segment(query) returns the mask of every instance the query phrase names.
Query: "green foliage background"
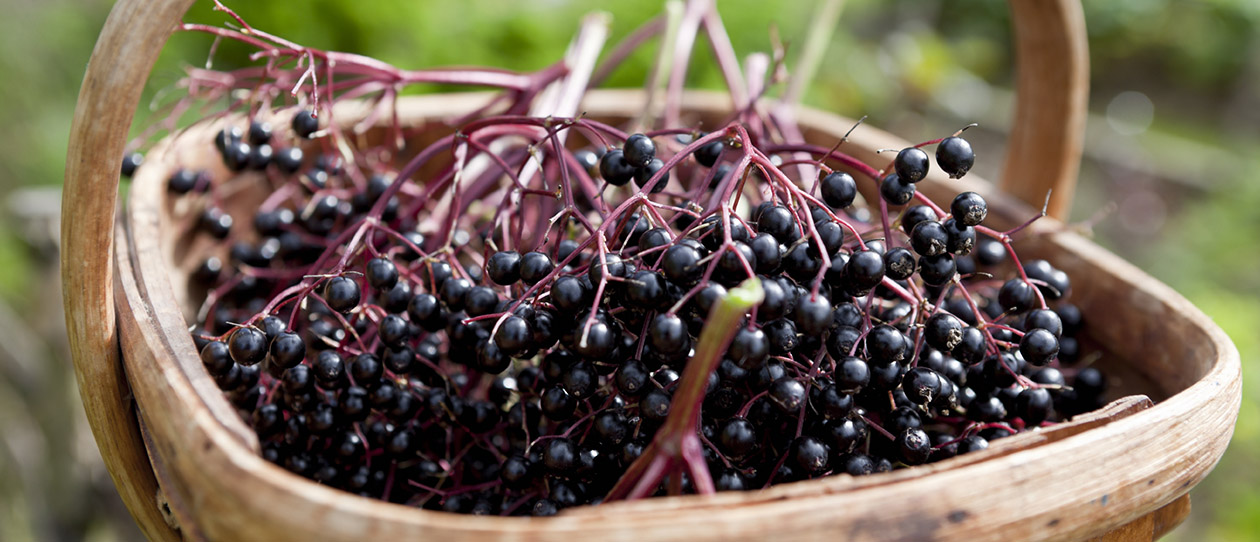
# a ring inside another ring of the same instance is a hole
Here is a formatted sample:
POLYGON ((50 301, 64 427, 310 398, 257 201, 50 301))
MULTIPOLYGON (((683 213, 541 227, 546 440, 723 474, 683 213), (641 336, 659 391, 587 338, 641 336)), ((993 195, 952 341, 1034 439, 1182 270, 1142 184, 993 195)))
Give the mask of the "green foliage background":
MULTIPOLYGON (((1093 111, 1074 218, 1085 219, 1113 201, 1118 209, 1097 226, 1098 240, 1182 292, 1227 329, 1244 359, 1244 402, 1232 446, 1217 470, 1194 493, 1192 518, 1169 538, 1176 540, 1253 540, 1260 536, 1260 380, 1260 257, 1254 247, 1260 227, 1260 184, 1253 178, 1260 165, 1260 3, 1246 0, 1115 0, 1085 3, 1091 50, 1093 111), (1133 120, 1112 107, 1126 90, 1142 94, 1150 107, 1149 125, 1136 133, 1115 128, 1133 120)), ((105 0, 0 0, 0 165, 0 233, 0 307, 33 333, 24 359, 0 361, 0 540, 131 540, 137 535, 118 503, 82 421, 59 323, 55 262, 47 229, 32 228, 32 207, 11 201, 15 193, 61 184, 65 144, 84 65, 111 3, 105 0), (32 445, 48 454, 25 453, 32 445)), ((1008 13, 1004 3, 991 0, 852 0, 847 3, 823 65, 804 102, 851 116, 870 115, 872 122, 914 140, 938 137, 970 121, 982 123, 974 138, 980 150, 979 173, 993 179, 1000 167, 1012 76, 1008 13)), ((659 2, 469 0, 462 2, 399 0, 275 0, 232 2, 252 24, 307 45, 368 54, 407 68, 472 63, 531 71, 559 59, 582 13, 597 9, 614 14, 613 42, 659 11, 659 2)), ((735 48, 741 55, 770 49, 772 27, 792 49, 810 19, 812 2, 718 1, 735 48)), ((199 34, 174 36, 149 83, 149 95, 179 78, 182 66, 203 64, 210 39, 199 34)), ((648 46, 615 73, 608 86, 641 86, 656 48, 648 46)), ((693 58, 690 86, 720 88, 721 81, 702 42, 693 58)), ((227 20, 204 1, 195 6, 187 20, 219 24, 227 20)), ((231 66, 238 51, 224 46, 215 59, 218 67, 231 66)))

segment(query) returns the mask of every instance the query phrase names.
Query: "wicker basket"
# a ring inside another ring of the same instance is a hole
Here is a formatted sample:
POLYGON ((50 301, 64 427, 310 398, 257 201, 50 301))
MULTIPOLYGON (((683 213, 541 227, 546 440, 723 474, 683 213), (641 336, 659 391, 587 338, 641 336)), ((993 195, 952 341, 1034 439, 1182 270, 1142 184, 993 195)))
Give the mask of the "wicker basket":
MULTIPOLYGON (((357 497, 312 483, 261 459, 256 440, 203 370, 185 326, 184 293, 191 255, 204 248, 184 244, 180 210, 166 195, 162 182, 177 155, 183 164, 223 169, 205 150, 210 131, 159 144, 133 183, 127 213, 116 220, 117 170, 142 85, 169 33, 192 0, 119 0, 101 34, 82 88, 70 143, 63 208, 63 274, 68 325, 80 391, 100 450, 126 504, 147 536, 155 540, 359 540, 372 539, 494 540, 581 537, 596 539, 829 539, 839 536, 856 540, 1062 540, 1101 537, 1106 540, 1152 540, 1178 524, 1190 510, 1187 494, 1217 463, 1231 436, 1242 393, 1238 353, 1222 330, 1170 288, 1048 218, 1034 225, 1041 234, 1020 242, 1020 252, 1046 258, 1074 277, 1075 301, 1093 321, 1089 337, 1101 344, 1121 345, 1106 369, 1122 376, 1124 396, 1101 410, 1050 428, 996 441, 990 449, 922 467, 859 478, 840 476, 715 497, 675 497, 574 509, 550 519, 478 518, 415 509, 357 497)), ((1055 216, 1065 213, 1078 165, 1086 96, 1086 56, 1081 8, 1074 0, 1012 2, 1020 64, 1019 101, 1008 164, 1019 164, 1019 184, 999 193, 981 180, 948 181, 938 175, 919 186, 932 198, 947 198, 963 189, 983 192, 990 203, 990 221, 998 227, 1014 225, 1035 212, 1019 200, 1040 202, 1048 186, 1056 188, 1055 216)), ((413 127, 459 115, 484 102, 486 95, 461 94, 411 98, 401 103, 400 121, 413 127)), ((644 95, 633 91, 592 92, 582 107, 592 117, 618 123, 641 109, 644 95)), ((807 140, 830 145, 852 125, 849 120, 803 108, 798 115, 807 140)), ((859 159, 873 161, 875 148, 902 148, 906 143, 872 128, 863 128, 845 147, 859 159)), ((716 94, 687 94, 683 110, 696 119, 720 119, 729 100, 716 94)), ((261 195, 242 191, 232 197, 240 206, 256 203, 261 195)), ((353 106, 337 115, 339 122, 353 122, 353 106)))

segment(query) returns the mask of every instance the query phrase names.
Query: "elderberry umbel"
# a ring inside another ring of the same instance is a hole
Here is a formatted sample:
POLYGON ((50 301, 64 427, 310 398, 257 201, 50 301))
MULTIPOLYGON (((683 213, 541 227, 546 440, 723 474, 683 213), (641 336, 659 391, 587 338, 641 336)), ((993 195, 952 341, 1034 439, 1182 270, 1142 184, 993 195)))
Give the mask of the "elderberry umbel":
MULTIPOLYGON (((635 132, 582 117, 499 115, 484 109, 448 128, 429 126, 424 133, 381 120, 386 137, 355 137, 329 108, 340 96, 318 96, 310 85, 297 103, 259 107, 219 119, 202 143, 216 164, 177 164, 164 182, 216 254, 198 262, 188 290, 202 304, 193 325, 202 364, 257 433, 265 458, 319 483, 362 495, 434 510, 489 515, 550 515, 573 506, 669 493, 749 490, 828 475, 865 475, 939 461, 1101 406, 1108 384, 1081 341, 1089 319, 1070 301, 1072 281, 1050 261, 1016 259, 1012 235, 990 226, 984 195, 964 190, 944 208, 918 191, 938 175, 964 177, 976 158, 961 134, 904 148, 884 164, 866 164, 832 147, 785 142, 762 123, 734 122, 701 130, 670 115, 635 132), (659 442, 690 442, 700 447, 693 468, 639 484, 643 465, 671 449, 659 442), (274 189, 247 215, 231 216, 218 204, 246 181, 274 189), (722 330, 708 324, 752 283, 760 298, 722 330)), ((566 77, 564 68, 524 75, 462 68, 439 72, 447 83, 471 82, 503 89, 508 111, 526 111, 535 92, 566 77)), ((315 74, 347 84, 428 80, 414 72, 310 50, 315 74)), ((224 72, 222 80, 261 96, 301 78, 292 65, 261 81, 245 72, 224 72)), ((216 29, 220 37, 259 44, 234 29, 216 29)))

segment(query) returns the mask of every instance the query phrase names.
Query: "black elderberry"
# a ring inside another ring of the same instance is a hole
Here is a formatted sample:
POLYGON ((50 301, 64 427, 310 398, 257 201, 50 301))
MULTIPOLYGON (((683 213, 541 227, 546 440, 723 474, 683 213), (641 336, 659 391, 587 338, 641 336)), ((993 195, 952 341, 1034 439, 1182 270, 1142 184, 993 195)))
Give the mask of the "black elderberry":
POLYGON ((646 391, 650 374, 647 367, 640 360, 628 360, 621 365, 618 369, 614 379, 618 392, 623 395, 630 398, 637 397, 646 391))
POLYGON ((572 417, 577 405, 576 399, 560 386, 554 386, 544 391, 541 395, 539 405, 544 416, 553 421, 563 421, 572 417))
POLYGON ((228 341, 229 352, 232 359, 237 363, 244 366, 250 366, 259 363, 266 357, 268 344, 264 333, 255 327, 240 327, 234 331, 228 341))
POLYGON ((1004 312, 1011 314, 1019 314, 1032 308, 1036 302, 1036 294, 1032 286, 1021 278, 1014 278, 1005 282, 999 290, 997 299, 1000 307, 1004 312))
POLYGON ((695 151, 694 155, 698 163, 706 167, 713 167, 717 162, 725 147, 724 143, 719 140, 707 144, 700 147, 695 151))
POLYGON ((907 279, 914 274, 917 269, 917 262, 914 256, 908 249, 901 247, 897 247, 890 250, 884 254, 884 263, 886 275, 894 280, 903 280, 907 279))
POLYGON ((910 202, 913 198, 916 191, 914 184, 902 180, 897 174, 893 173, 884 177, 880 184, 880 193, 882 198, 891 205, 904 205, 910 202))
POLYGON ((722 424, 718 434, 717 444, 730 459, 739 460, 747 456, 756 449, 758 442, 758 433, 754 425, 747 419, 740 417, 734 417, 722 424))
POLYGON ((843 392, 852 393, 859 391, 870 382, 870 369, 866 362, 859 358, 847 356, 837 361, 837 367, 834 375, 836 388, 843 392))
POLYGON ((964 192, 957 195, 952 202, 950 208, 951 214, 958 223, 967 226, 975 226, 981 224, 987 216, 987 203, 980 195, 974 192, 964 192))
POLYGON ((521 273, 521 255, 515 251, 499 251, 490 256, 485 266, 486 275, 497 284, 507 286, 514 284, 520 279, 521 273))
POLYGON ((894 327, 886 324, 881 324, 871 329, 866 338, 866 349, 871 361, 881 364, 891 362, 900 361, 904 358, 907 348, 907 341, 904 335, 894 327))
POLYGON ((690 341, 686 326, 678 315, 663 313, 656 316, 652 321, 648 329, 649 343, 655 351, 667 354, 672 354, 681 352, 690 345, 690 341))
MULTIPOLYGON (((653 158, 645 165, 636 169, 634 175, 634 179, 640 188, 646 187, 649 181, 660 172, 664 169, 664 162, 658 158, 653 158)), ((650 191, 652 193, 658 193, 664 190, 668 184, 670 179, 670 171, 665 171, 659 180, 655 181, 650 191)))
POLYGON ((933 452, 931 440, 923 430, 919 429, 907 429, 898 436, 897 443, 900 450, 900 456, 903 462, 910 465, 917 465, 925 463, 933 452))
POLYGON ((634 167, 642 167, 647 165, 655 157, 656 147, 654 143, 650 138, 643 134, 633 134, 626 139, 623 149, 625 160, 634 167))
POLYGON ((796 219, 788 208, 774 204, 762 211, 757 220, 757 228, 759 232, 769 233, 782 243, 792 243, 795 235, 799 235, 796 219))
POLYGON ((849 207, 857 196, 857 188, 856 183, 852 176, 843 172, 834 172, 824 176, 821 182, 820 191, 824 202, 834 210, 839 210, 849 207))
POLYGON ((807 476, 816 476, 823 473, 828 469, 829 451, 823 443, 811 436, 801 436, 794 440, 789 453, 794 467, 798 468, 807 476))
POLYGON ((860 290, 865 291, 873 288, 881 282, 885 274, 884 263, 881 253, 870 250, 864 250, 853 253, 845 267, 844 277, 860 290))
POLYGON ((1044 388, 1026 388, 1018 394, 1014 411, 1015 415, 1023 420, 1029 426, 1035 427, 1049 418, 1053 411, 1053 400, 1049 391, 1044 388))
POLYGON ((332 310, 342 313, 347 314, 359 305, 361 297, 361 291, 357 282, 347 276, 337 276, 329 279, 324 283, 323 294, 324 300, 332 310))
POLYGON ((365 267, 365 274, 369 284, 375 289, 382 291, 388 290, 394 286, 398 281, 399 275, 397 268, 392 262, 385 258, 377 257, 369 260, 365 267))
POLYGON ((218 239, 224 239, 230 234, 233 224, 233 220, 232 216, 215 207, 210 207, 205 210, 201 217, 200 224, 203 229, 212 236, 218 239))
POLYGON ((1019 350, 1025 360, 1032 365, 1043 366, 1047 364, 1057 356, 1060 347, 1059 342, 1053 333, 1045 329, 1033 329, 1025 334, 1020 341, 1019 350))
POLYGON ((937 146, 936 155, 937 164, 946 174, 955 179, 960 178, 968 172, 974 163, 975 155, 970 144, 964 139, 955 136, 943 139, 937 146))
POLYGON ((121 165, 121 175, 124 177, 131 177, 139 166, 143 163, 144 156, 138 152, 132 152, 124 155, 121 165))
POLYGON ((532 286, 542 280, 554 271, 554 264, 550 257, 541 252, 529 252, 521 256, 519 268, 520 278, 528 285, 532 286))
POLYGON ((919 259, 919 274, 926 285, 933 286, 941 286, 953 279, 957 272, 956 262, 953 256, 949 254, 943 254, 934 256, 926 256, 919 259))
POLYGON ((934 210, 925 205, 915 205, 907 208, 903 214, 901 220, 901 228, 907 235, 911 235, 915 227, 921 223, 927 221, 937 221, 937 217, 934 210))
POLYGON ((941 223, 934 220, 926 220, 915 226, 910 236, 911 245, 915 252, 922 256, 936 256, 946 253, 949 237, 945 228, 941 223))
POLYGON ((227 344, 219 341, 210 341, 201 350, 200 355, 203 365, 211 376, 221 376, 226 374, 235 366, 227 344))
POLYGON ((463 307, 469 316, 473 317, 486 315, 495 312, 499 302, 498 296, 492 288, 485 286, 474 286, 465 293, 463 301, 463 307))
POLYGON ((966 364, 974 364, 982 361, 986 350, 986 343, 984 333, 978 328, 971 326, 963 328, 960 340, 952 350, 953 357, 966 364))
POLYGON ((292 118, 291 126, 294 132, 299 136, 303 138, 310 139, 319 129, 319 121, 312 110, 302 109, 292 118))
POLYGON ((944 352, 951 352, 963 339, 963 324, 957 317, 945 312, 939 312, 928 318, 924 327, 924 338, 929 346, 944 352))
POLYGON ((351 365, 350 370, 350 375, 354 380, 355 384, 359 386, 372 386, 381 379, 384 373, 384 367, 376 356, 372 354, 366 353, 357 356, 351 365))
POLYGON ((287 331, 278 334, 271 342, 270 349, 271 356, 278 366, 287 369, 295 366, 301 363, 305 357, 306 349, 305 343, 298 334, 287 331))
POLYGON ((897 175, 906 182, 916 183, 924 179, 930 167, 930 159, 926 152, 919 148, 913 147, 909 147, 899 151, 894 160, 894 168, 897 175))
POLYGON ((637 167, 626 159, 622 150, 617 149, 607 151, 600 160, 599 167, 600 176, 607 182, 614 186, 623 186, 628 183, 634 177, 637 167))
POLYGON ((639 402, 640 417, 646 421, 655 424, 663 423, 669 414, 671 403, 670 396, 664 391, 659 389, 655 389, 648 392, 639 402))
POLYGON ((970 226, 962 226, 957 223, 954 218, 950 218, 942 222, 942 226, 947 234, 947 251, 952 254, 963 256, 970 254, 974 248, 977 237, 974 227, 970 226))

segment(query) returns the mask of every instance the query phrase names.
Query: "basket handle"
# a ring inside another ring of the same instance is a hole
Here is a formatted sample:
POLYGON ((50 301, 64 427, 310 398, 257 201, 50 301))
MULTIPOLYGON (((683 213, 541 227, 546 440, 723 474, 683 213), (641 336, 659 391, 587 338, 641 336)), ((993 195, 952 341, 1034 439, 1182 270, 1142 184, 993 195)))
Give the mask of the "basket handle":
POLYGON ((122 154, 144 85, 164 44, 193 0, 119 0, 109 14, 89 61, 75 111, 68 148, 61 214, 61 274, 68 337, 80 395, 101 456, 126 507, 149 540, 177 540, 181 537, 165 522, 155 499, 158 485, 141 437, 119 355, 114 298, 113 240, 122 154))
MULTIPOLYGON (((154 488, 153 470, 135 460, 145 456, 128 399, 127 382, 121 371, 114 300, 113 240, 122 153, 143 87, 165 43, 194 0, 119 0, 112 10, 98 38, 81 87, 69 141, 62 206, 61 265, 68 336, 79 389, 97 444, 125 503, 146 533, 168 532, 156 510, 152 496, 139 488, 154 488)), ((1038 207, 1048 187, 1056 190, 1050 213, 1058 217, 1066 213, 1078 168, 1087 98, 1088 60, 1082 10, 1078 0, 1011 1, 1019 68, 1017 109, 1003 189, 1038 207)))

